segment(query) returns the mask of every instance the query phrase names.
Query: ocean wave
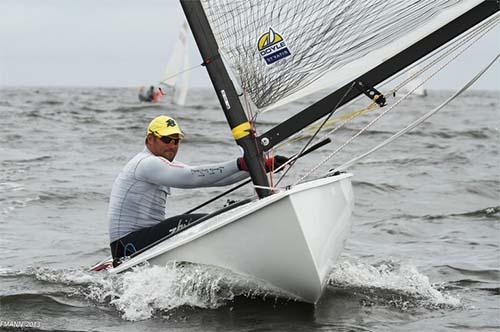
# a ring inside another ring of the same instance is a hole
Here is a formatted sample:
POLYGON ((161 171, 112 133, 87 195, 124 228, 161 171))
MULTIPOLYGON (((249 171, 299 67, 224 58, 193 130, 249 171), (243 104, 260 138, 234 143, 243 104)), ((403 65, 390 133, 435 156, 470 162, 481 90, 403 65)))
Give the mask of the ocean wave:
POLYGON ((87 106, 82 106, 80 109, 85 112, 89 112, 102 113, 108 112, 108 110, 100 108, 93 107, 87 106))
POLYGON ((489 139, 494 137, 499 134, 494 130, 490 128, 482 128, 478 129, 467 130, 457 131, 450 130, 436 131, 424 131, 418 130, 410 132, 406 135, 423 137, 440 138, 448 139, 459 138, 482 139, 489 139))
POLYGON ((412 158, 397 158, 389 159, 389 158, 378 160, 373 159, 369 160, 360 161, 356 164, 365 165, 375 165, 379 164, 384 165, 388 164, 389 165, 410 165, 414 166, 419 165, 428 165, 430 160, 426 158, 422 158, 414 157, 412 158))
MULTIPOLYGON (((447 130, 438 131, 422 130, 412 130, 405 135, 412 136, 430 138, 438 138, 449 139, 458 138, 481 139, 479 140, 495 138, 498 134, 498 130, 490 128, 482 128, 478 129, 464 130, 459 131, 447 130)), ((397 132, 397 130, 391 131, 392 130, 372 129, 368 129, 363 132, 363 135, 372 136, 391 136, 397 132)), ((345 131, 357 132, 359 129, 352 128, 347 126, 341 128, 345 131)))
POLYGON ((97 125, 102 123, 103 122, 94 117, 90 116, 77 116, 79 117, 74 117, 75 122, 79 124, 93 125, 97 125))
POLYGON ((3 205, 7 205, 6 206, 2 208, 2 214, 6 215, 10 213, 16 209, 23 208, 28 206, 28 203, 35 201, 39 201, 40 199, 39 195, 35 195, 31 197, 27 197, 20 199, 0 199, 0 201, 4 201, 7 202, 3 205))
POLYGON ((114 307, 120 314, 123 319, 133 321, 149 319, 159 313, 165 314, 181 307, 190 307, 216 309, 239 297, 254 299, 287 299, 294 300, 278 290, 257 280, 252 280, 223 269, 195 264, 180 264, 172 263, 164 267, 144 265, 133 270, 117 275, 113 275, 106 272, 89 272, 82 270, 57 270, 46 268, 34 268, 23 271, 12 271, 4 272, 2 276, 31 276, 40 282, 65 286, 65 296, 70 297, 78 296, 99 304, 104 304, 114 307))
POLYGON ((459 152, 450 152, 452 153, 447 153, 442 155, 442 158, 439 159, 432 162, 429 162, 430 165, 442 165, 444 161, 448 164, 459 165, 467 165, 471 164, 471 160, 464 155, 463 153, 459 152))
POLYGON ((383 183, 379 184, 369 183, 371 182, 357 181, 352 181, 353 186, 355 187, 359 187, 366 188, 371 191, 378 192, 384 192, 399 191, 404 189, 402 186, 390 184, 383 183))
POLYGON ((2 305, 10 305, 21 306, 26 310, 31 307, 38 307, 43 306, 46 310, 48 306, 49 307, 56 307, 65 306, 80 307, 83 305, 78 305, 75 301, 71 301, 67 300, 68 294, 63 292, 52 292, 50 293, 24 293, 8 295, 0 296, 0 300, 2 303, 2 305))
POLYGON ((500 196, 500 181, 496 180, 474 180, 467 184, 465 188, 467 192, 472 194, 491 199, 496 202, 500 196))
POLYGON ((4 160, 3 159, 2 164, 8 164, 27 163, 36 162, 49 160, 52 159, 52 156, 45 155, 37 157, 24 159, 10 159, 4 160))
POLYGON ((500 295, 500 287, 494 287, 490 288, 479 288, 480 290, 485 291, 491 294, 492 295, 496 295, 496 296, 500 295))
POLYGON ((195 110, 201 110, 206 111, 207 107, 206 105, 189 105, 189 108, 195 110))
POLYGON ((498 218, 500 215, 500 206, 492 206, 494 207, 489 207, 478 210, 468 212, 456 213, 447 214, 441 215, 426 215, 422 217, 414 216, 412 218, 422 218, 427 220, 442 219, 453 217, 464 217, 487 218, 498 218))
POLYGON ((103 200, 108 199, 107 195, 99 192, 83 191, 79 191, 69 190, 69 193, 63 193, 42 191, 38 193, 38 198, 41 202, 45 202, 56 201, 65 202, 75 200, 103 200))
POLYGON ((33 118, 39 118, 43 119, 44 118, 49 118, 41 114, 42 113, 38 110, 33 110, 35 111, 31 111, 21 114, 24 116, 22 117, 33 118))
POLYGON ((64 104, 64 102, 60 100, 42 100, 37 103, 38 106, 42 106, 46 105, 51 106, 60 105, 64 104))
POLYGON ((381 262, 376 265, 372 265, 344 260, 338 262, 330 276, 329 281, 329 286, 348 290, 355 293, 363 298, 362 302, 366 305, 380 304, 394 306, 401 310, 406 310, 418 307, 424 307, 430 309, 455 308, 462 306, 460 299, 444 292, 443 285, 436 284, 432 284, 428 277, 420 273, 417 268, 411 265, 402 265, 392 262, 381 262))
POLYGON ((7 191, 5 190, 12 191, 19 191, 25 189, 25 185, 23 183, 8 181, 6 182, 0 182, 0 191, 7 191))
POLYGON ((417 215, 403 214, 395 216, 394 215, 394 219, 413 220, 413 219, 428 220, 433 220, 448 219, 454 217, 464 218, 468 218, 472 217, 481 219, 483 218, 490 219, 488 218, 497 219, 500 215, 500 206, 494 206, 492 207, 488 207, 481 209, 467 212, 455 213, 444 214, 428 215, 417 215))
POLYGON ((487 208, 474 211, 470 212, 467 212, 459 214, 452 214, 452 216, 479 217, 496 217, 500 215, 500 206, 495 206, 493 207, 487 207, 487 208))
POLYGON ((444 273, 450 274, 453 273, 460 277, 470 281, 472 280, 478 282, 492 282, 497 283, 500 279, 500 269, 473 269, 461 267, 458 267, 450 265, 444 265, 442 266, 438 266, 439 270, 444 270, 443 274, 444 273))
POLYGON ((160 108, 162 104, 140 104, 138 105, 130 105, 124 106, 122 105, 114 108, 110 110, 110 112, 117 113, 124 113, 141 111, 143 110, 149 112, 153 109, 160 108))

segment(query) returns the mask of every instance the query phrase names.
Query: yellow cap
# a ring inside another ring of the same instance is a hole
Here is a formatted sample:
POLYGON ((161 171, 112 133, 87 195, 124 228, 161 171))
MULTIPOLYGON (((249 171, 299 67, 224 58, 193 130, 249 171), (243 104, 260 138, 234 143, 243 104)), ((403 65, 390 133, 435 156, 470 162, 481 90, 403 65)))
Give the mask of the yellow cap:
POLYGON ((147 134, 152 133, 159 137, 173 135, 178 134, 180 138, 183 138, 184 136, 178 124, 174 119, 167 116, 158 116, 150 122, 149 127, 148 125, 147 134))

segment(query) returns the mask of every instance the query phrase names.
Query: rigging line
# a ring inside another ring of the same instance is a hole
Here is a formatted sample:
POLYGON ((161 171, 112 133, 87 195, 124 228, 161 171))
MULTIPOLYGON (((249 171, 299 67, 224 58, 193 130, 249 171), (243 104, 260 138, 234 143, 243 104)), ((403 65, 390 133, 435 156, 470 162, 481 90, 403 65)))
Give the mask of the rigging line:
POLYGON ((416 68, 421 64, 430 59, 434 57, 436 59, 431 62, 427 64, 408 78, 404 80, 391 91, 395 92, 419 75, 427 70, 435 64, 440 61, 454 51, 457 47, 461 46, 461 42, 468 37, 468 33, 465 34, 454 40, 448 44, 437 50, 428 54, 406 68, 406 70, 400 72, 389 79, 383 84, 389 83, 416 68))
POLYGON ((296 185, 301 182, 329 160, 353 141, 386 114, 397 106, 411 94, 417 89, 431 78, 441 71, 459 56, 474 44, 488 32, 494 27, 489 28, 491 29, 485 31, 481 34, 471 41, 469 45, 456 54, 448 61, 442 65, 418 85, 408 92, 387 109, 380 114, 343 144, 334 151, 293 184, 296 185))
POLYGON ((348 167, 365 157, 381 148, 390 143, 402 135, 410 131, 433 115, 439 111, 466 90, 482 76, 498 59, 500 57, 500 53, 485 67, 472 79, 459 90, 440 105, 434 109, 430 111, 411 123, 407 126, 395 134, 365 153, 349 161, 334 169, 329 171, 325 176, 327 176, 336 172, 344 170, 348 167))
MULTIPOLYGON (((207 205, 220 198, 236 190, 247 184, 252 182, 250 178, 246 180, 241 182, 235 186, 199 205, 193 208, 188 211, 184 212, 184 214, 188 214, 194 212, 202 207, 207 205)), ((289 160, 274 170, 274 172, 277 172, 284 168, 288 163, 298 158, 300 158, 306 155, 331 142, 331 141, 328 137, 327 139, 320 141, 316 143, 310 147, 300 155, 296 155, 292 156, 289 160)), ((255 197, 255 191, 250 197, 255 197)))
POLYGON ((185 72, 193 70, 198 67, 203 66, 203 64, 199 64, 183 70, 176 73, 165 78, 161 81, 160 80, 159 84, 167 84, 166 81, 170 79, 178 76, 185 72))
MULTIPOLYGON (((348 114, 343 114, 330 120, 326 123, 324 127, 327 128, 334 124, 338 122, 343 121, 342 123, 336 126, 324 135, 323 135, 322 139, 326 138, 332 134, 337 130, 341 128, 350 121, 355 118, 361 115, 365 114, 378 108, 378 104, 374 101, 367 106, 361 109, 347 113, 348 114)), ((287 141, 286 143, 292 143, 303 139, 309 136, 311 136, 306 133, 302 133, 302 135, 298 135, 287 141)), ((318 126, 310 126, 312 130, 318 126)), ((310 127, 304 128, 306 129, 310 127)))
MULTIPOLYGON (((343 95, 329 114, 318 128, 308 141, 303 147, 297 155, 301 155, 307 148, 325 124, 331 117, 338 108, 340 104, 353 88, 356 82, 352 82, 348 89, 346 91, 344 95, 343 95)), ((293 162, 290 162, 289 166, 283 173, 278 180, 275 185, 276 187, 282 181, 288 172, 293 166, 295 163, 295 161, 291 161, 293 162)))
POLYGON ((273 192, 277 190, 277 188, 271 185, 272 186, 265 186, 255 185, 252 187, 260 189, 267 189, 273 191, 273 192))
MULTIPOLYGON (((471 38, 477 37, 481 33, 480 39, 485 34, 491 30, 494 26, 500 22, 500 16, 496 15, 499 17, 495 17, 465 34, 443 49, 436 53, 433 55, 437 58, 429 63, 420 70, 384 95, 394 94, 403 86, 416 77, 419 76, 451 54, 461 46, 462 46, 468 42, 463 43, 464 40, 470 42, 471 38), (437 56, 440 51, 441 55, 437 56)), ((374 102, 365 108, 343 115, 330 120, 325 124, 325 128, 329 126, 330 122, 334 123, 340 120, 344 120, 343 123, 335 127, 322 137, 323 138, 330 136, 332 134, 354 118, 370 111, 374 109, 374 102)), ((288 144, 300 140, 310 135, 302 133, 302 135, 298 135, 282 144, 288 144)), ((432 57, 432 55, 429 55, 412 66, 407 67, 412 68, 416 66, 419 62, 423 62, 432 57)), ((385 85, 403 74, 400 73, 384 83, 385 85)), ((422 82, 417 88, 432 78, 434 76, 430 76, 422 82)), ((316 126, 309 126, 311 129, 316 126)))

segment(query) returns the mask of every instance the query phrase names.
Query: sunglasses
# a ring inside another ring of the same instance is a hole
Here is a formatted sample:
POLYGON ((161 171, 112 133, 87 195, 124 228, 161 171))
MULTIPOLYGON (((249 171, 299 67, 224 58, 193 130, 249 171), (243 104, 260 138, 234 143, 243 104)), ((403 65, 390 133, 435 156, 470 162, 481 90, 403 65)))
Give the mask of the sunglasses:
POLYGON ((162 142, 166 144, 170 144, 173 141, 176 146, 179 143, 180 139, 178 138, 174 138, 167 136, 161 136, 163 137, 159 137, 159 138, 162 142))

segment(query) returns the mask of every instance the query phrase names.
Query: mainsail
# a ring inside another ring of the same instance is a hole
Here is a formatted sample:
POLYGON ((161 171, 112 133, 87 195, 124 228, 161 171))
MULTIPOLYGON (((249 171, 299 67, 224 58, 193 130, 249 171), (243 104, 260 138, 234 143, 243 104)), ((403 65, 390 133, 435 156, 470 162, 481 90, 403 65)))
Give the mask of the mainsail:
MULTIPOLYGON (((237 73, 238 83, 259 109, 269 107, 279 102, 285 103, 290 99, 326 88, 339 88, 403 50, 484 1, 474 0, 463 1, 437 0, 399 0, 335 1, 327 0, 305 1, 276 0, 272 1, 223 1, 201 0, 222 55, 233 72, 237 73), (288 54, 271 63, 266 62, 266 55, 277 51, 281 48, 288 49, 288 54), (270 41, 272 46, 262 49, 259 43, 260 37, 272 34, 277 37, 270 41)), ((489 1, 494 5, 498 6, 497 1, 489 1)))
MULTIPOLYGON (((248 122, 239 98, 243 96, 251 101, 254 111, 261 112, 314 92, 327 91, 319 101, 258 137, 253 137, 258 152, 266 151, 332 111, 363 93, 373 97, 380 97, 374 87, 499 11, 498 1, 460 0, 371 0, 364 1, 346 0, 317 0, 313 1, 283 0, 266 1, 258 0, 206 0, 194 1, 180 0, 229 123, 233 131, 239 126, 248 122)), ((260 160, 260 154, 252 151, 250 159, 260 160)), ((267 185, 264 179, 253 183, 261 186, 267 185)), ((257 166, 254 173, 260 173, 257 166)), ((234 137, 240 145, 239 137, 234 137)))
POLYGON ((188 49, 187 36, 188 38, 189 29, 186 21, 182 25, 177 41, 174 46, 165 71, 164 80, 159 83, 165 85, 171 89, 170 95, 172 96, 172 103, 179 105, 185 105, 188 90, 189 70, 188 49))

